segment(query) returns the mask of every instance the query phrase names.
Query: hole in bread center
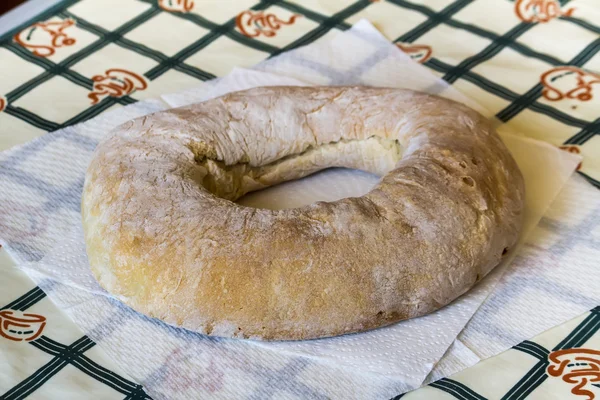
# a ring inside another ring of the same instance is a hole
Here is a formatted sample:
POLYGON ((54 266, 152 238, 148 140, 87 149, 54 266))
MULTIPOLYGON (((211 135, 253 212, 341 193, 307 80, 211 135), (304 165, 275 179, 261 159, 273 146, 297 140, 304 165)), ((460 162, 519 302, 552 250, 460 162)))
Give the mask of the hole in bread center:
POLYGON ((349 197, 359 197, 369 192, 380 180, 379 176, 362 170, 341 168, 330 168, 307 177, 282 183, 262 190, 249 193, 236 201, 239 204, 249 207, 271 209, 275 210, 301 207, 319 201, 325 201, 329 202, 349 197))
POLYGON ((379 181, 380 177, 395 168, 402 155, 402 149, 398 141, 377 136, 373 136, 363 140, 346 140, 314 146, 296 154, 287 155, 273 162, 258 166, 243 164, 228 166, 209 160, 202 161, 207 172, 201 183, 204 187, 217 196, 232 200, 242 205, 256 208, 275 209, 285 209, 301 207, 319 201, 333 201, 348 197, 359 197, 370 191, 379 181))

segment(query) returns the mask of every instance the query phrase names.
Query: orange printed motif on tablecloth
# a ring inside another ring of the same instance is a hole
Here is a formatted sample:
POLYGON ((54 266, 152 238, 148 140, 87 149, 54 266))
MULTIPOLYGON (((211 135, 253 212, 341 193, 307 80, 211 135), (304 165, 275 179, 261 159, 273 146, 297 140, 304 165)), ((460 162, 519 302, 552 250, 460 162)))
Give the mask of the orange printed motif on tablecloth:
POLYGON ((5 108, 7 104, 7 101, 5 97, 0 96, 0 112, 2 112, 5 108))
POLYGON ((590 101, 593 97, 593 85, 600 83, 600 75, 586 71, 580 68, 571 66, 562 66, 550 70, 541 75, 540 81, 544 87, 542 94, 545 99, 552 101, 558 101, 564 99, 573 99, 581 101, 590 101))
MULTIPOLYGON (((559 146, 560 149, 577 155, 581 154, 581 151, 579 146, 575 145, 563 145, 559 146)), ((582 166, 582 162, 580 162, 577 167, 576 170, 580 170, 582 166)))
POLYGON ((191 11, 195 5, 193 0, 159 0, 158 3, 159 7, 166 11, 187 13, 191 11))
POLYGON ((573 12, 575 8, 570 8, 562 11, 560 3, 556 0, 517 0, 515 3, 515 12, 519 19, 520 19, 524 22, 533 23, 543 23, 548 22, 555 18, 563 16, 570 16, 573 12))
POLYGON ((560 350, 550 353, 549 358, 550 364, 547 369, 548 374, 553 377, 561 377, 564 382, 575 385, 570 392, 577 396, 586 396, 586 400, 595 400, 595 395, 590 389, 589 385, 596 385, 600 384, 600 351, 591 349, 579 348, 560 350))
POLYGON ((397 47, 405 53, 410 56, 410 58, 417 62, 422 64, 426 62, 431 58, 432 54, 432 48, 427 45, 422 45, 407 43, 396 43, 397 47))
POLYGON ((24 313, 18 310, 5 309, 5 310, 0 311, 0 336, 13 341, 30 341, 34 340, 41 335, 46 323, 46 318, 41 315, 29 313, 24 313))
POLYGON ((56 49, 76 44, 76 39, 67 35, 64 30, 75 25, 75 21, 71 19, 66 19, 62 21, 39 22, 21 31, 14 36, 14 41, 25 48, 29 49, 36 55, 40 57, 48 57, 56 53, 56 49))
POLYGON ((96 104, 103 98, 107 96, 117 98, 131 94, 137 90, 141 91, 147 88, 147 83, 144 77, 130 71, 122 69, 115 68, 113 69, 108 69, 104 75, 97 75, 92 77, 93 83, 93 91, 87 95, 92 101, 92 105, 96 104))
POLYGON ((283 25, 291 25, 302 15, 296 14, 292 15, 287 21, 279 19, 274 13, 265 13, 262 11, 254 11, 248 10, 239 14, 236 18, 236 26, 243 35, 253 38, 262 35, 268 37, 272 37, 276 36, 278 30, 282 28, 283 25))

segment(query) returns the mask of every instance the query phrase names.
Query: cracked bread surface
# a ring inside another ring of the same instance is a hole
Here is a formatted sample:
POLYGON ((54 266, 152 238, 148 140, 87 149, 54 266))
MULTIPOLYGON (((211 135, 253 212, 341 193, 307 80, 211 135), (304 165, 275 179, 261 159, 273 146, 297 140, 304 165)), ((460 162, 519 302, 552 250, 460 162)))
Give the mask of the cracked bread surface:
POLYGON ((523 220, 524 185, 521 173, 498 135, 482 115, 456 102, 409 90, 362 87, 267 87, 233 93, 201 103, 148 115, 119 126, 98 146, 87 171, 82 200, 82 214, 87 253, 94 276, 104 288, 136 310, 176 326, 211 335, 269 340, 294 340, 324 337, 367 330, 432 312, 463 294, 500 262, 504 252, 516 244, 523 220), (238 205, 234 201, 249 192, 308 175, 331 166, 362 169, 382 176, 381 182, 366 195, 282 210, 257 209, 238 205))

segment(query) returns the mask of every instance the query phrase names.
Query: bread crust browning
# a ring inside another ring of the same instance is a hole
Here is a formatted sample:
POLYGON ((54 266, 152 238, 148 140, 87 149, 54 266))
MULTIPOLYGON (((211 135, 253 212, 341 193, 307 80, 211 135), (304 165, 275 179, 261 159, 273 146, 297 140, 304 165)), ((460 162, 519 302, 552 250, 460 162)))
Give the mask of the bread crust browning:
POLYGON ((463 294, 500 262, 504 253, 516 243, 522 223, 524 203, 523 176, 501 140, 485 118, 469 108, 449 100, 409 90, 363 87, 268 87, 233 93, 206 102, 152 114, 121 125, 97 148, 86 175, 82 201, 82 214, 87 252, 93 274, 101 285, 135 310, 177 326, 210 335, 271 340, 293 340, 326 337, 371 329, 432 312, 463 294), (296 179, 332 166, 358 168, 384 176, 378 185, 365 196, 283 210, 254 209, 233 203, 246 193, 292 179, 296 179))

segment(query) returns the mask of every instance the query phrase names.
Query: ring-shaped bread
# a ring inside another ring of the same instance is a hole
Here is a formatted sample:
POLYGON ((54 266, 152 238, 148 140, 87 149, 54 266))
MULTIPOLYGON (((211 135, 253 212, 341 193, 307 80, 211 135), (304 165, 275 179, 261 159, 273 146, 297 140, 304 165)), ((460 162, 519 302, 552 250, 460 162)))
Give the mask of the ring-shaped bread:
POLYGON ((496 266, 518 239, 524 207, 523 177, 504 144, 484 117, 467 107, 445 99, 408 90, 362 87, 269 87, 233 93, 198 104, 152 114, 121 125, 97 148, 86 175, 82 206, 86 246, 92 271, 101 285, 136 310, 178 326, 210 335, 275 340, 317 338, 361 331, 420 316, 444 306, 468 290, 496 266), (254 209, 233 203, 246 193, 335 166, 362 169, 383 176, 379 184, 365 196, 283 210, 254 209))

